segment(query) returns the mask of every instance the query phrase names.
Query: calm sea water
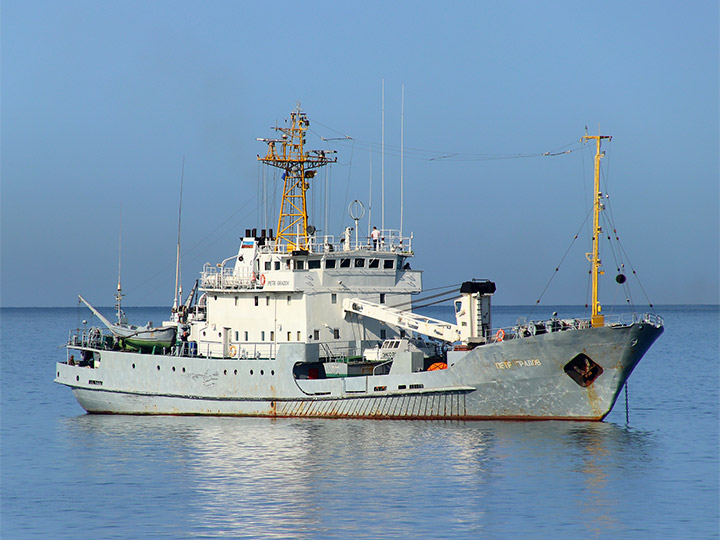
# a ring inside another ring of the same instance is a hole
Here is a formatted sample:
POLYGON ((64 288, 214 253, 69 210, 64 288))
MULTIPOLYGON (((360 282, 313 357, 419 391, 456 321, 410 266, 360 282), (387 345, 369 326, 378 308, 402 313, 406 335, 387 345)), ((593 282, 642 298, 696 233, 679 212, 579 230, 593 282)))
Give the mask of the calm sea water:
MULTIPOLYGON (((604 423, 544 422, 434 422, 102 416, 85 415, 68 389, 53 383, 54 363, 63 358, 67 330, 89 314, 79 309, 0 309, 2 365, 0 444, 0 535, 3 539, 276 538, 519 538, 590 539, 719 538, 719 310, 715 307, 662 307, 657 310, 665 318, 666 331, 638 367, 629 382, 629 425, 623 398, 604 423)), ((493 325, 510 325, 528 309, 495 307, 493 325)), ((128 309, 133 322, 162 321, 166 309, 128 309)), ((577 309, 545 308, 534 316, 545 317, 555 310, 567 316, 577 309)))

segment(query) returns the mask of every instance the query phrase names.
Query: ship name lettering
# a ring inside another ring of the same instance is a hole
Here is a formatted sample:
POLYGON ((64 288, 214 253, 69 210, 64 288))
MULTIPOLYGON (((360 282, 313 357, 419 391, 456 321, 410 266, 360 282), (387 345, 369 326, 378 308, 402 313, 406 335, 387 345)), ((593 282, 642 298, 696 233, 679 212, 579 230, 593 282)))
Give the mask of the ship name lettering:
POLYGON ((542 365, 540 359, 530 359, 526 360, 520 360, 506 361, 494 362, 496 369, 500 370, 511 369, 515 367, 525 367, 538 366, 542 365))
POLYGON ((515 360, 516 365, 519 367, 540 366, 541 364, 540 360, 538 359, 531 359, 527 360, 515 360))

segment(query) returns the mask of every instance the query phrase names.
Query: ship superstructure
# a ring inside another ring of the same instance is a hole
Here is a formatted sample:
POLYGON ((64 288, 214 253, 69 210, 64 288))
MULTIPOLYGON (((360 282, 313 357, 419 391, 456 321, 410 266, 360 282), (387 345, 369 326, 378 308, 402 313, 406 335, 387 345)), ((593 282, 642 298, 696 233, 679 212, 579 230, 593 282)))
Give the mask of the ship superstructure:
MULTIPOLYGON (((284 185, 276 236, 272 230, 246 229, 236 254, 215 265, 206 265, 186 302, 172 310, 177 339, 174 345, 127 350, 114 335, 104 335, 96 328, 72 332, 68 347, 68 360, 57 364, 56 382, 70 386, 81 405, 90 413, 197 414, 387 418, 524 419, 568 419, 599 420, 607 415, 635 365, 662 331, 662 320, 656 315, 642 315, 629 322, 607 321, 600 315, 596 294, 599 258, 596 245, 589 257, 594 269, 593 315, 590 320, 556 318, 497 329, 492 327, 491 300, 497 286, 489 280, 471 280, 462 284, 455 305, 455 323, 434 319, 412 312, 413 296, 422 291, 422 272, 411 268, 413 235, 403 237, 398 230, 383 230, 363 240, 348 226, 338 238, 319 231, 308 222, 306 193, 319 168, 335 161, 330 152, 305 150, 305 135, 310 120, 297 108, 277 139, 259 139, 269 146, 259 161, 281 169, 284 185)), ((596 197, 596 216, 601 210, 600 197, 596 197)), ((601 230, 595 221, 595 240, 601 230)))

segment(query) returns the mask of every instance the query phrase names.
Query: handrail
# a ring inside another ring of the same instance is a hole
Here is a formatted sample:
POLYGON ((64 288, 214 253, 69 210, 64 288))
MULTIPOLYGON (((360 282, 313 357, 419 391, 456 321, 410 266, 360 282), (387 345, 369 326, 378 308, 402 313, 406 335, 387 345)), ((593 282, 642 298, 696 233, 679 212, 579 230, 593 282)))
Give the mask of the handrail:
POLYGON ((373 369, 373 376, 376 375, 376 370, 380 368, 393 363, 394 357, 374 366, 373 369))

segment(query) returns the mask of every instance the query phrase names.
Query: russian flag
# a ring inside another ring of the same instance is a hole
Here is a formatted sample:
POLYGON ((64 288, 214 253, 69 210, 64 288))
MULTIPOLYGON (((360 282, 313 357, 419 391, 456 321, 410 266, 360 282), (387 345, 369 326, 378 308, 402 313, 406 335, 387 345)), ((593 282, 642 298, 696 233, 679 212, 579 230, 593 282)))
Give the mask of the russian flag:
POLYGON ((241 249, 248 248, 253 248, 254 246, 254 242, 253 240, 249 240, 243 239, 241 245, 241 249))

